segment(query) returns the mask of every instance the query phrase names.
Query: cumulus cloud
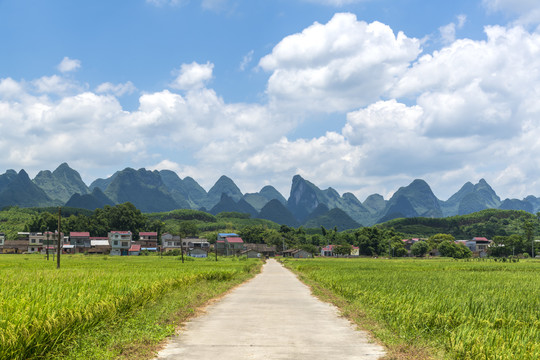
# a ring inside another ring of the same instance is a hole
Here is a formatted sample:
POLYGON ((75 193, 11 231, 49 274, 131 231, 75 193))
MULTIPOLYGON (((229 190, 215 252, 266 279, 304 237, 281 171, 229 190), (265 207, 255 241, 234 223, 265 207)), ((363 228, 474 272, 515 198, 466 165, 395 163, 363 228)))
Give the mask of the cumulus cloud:
POLYGON ((442 42, 447 45, 455 41, 456 35, 456 31, 457 29, 461 29, 464 25, 466 21, 466 15, 461 14, 457 18, 458 21, 457 24, 453 22, 444 26, 440 27, 439 30, 441 37, 442 42))
POLYGON ((82 92, 75 95, 65 95, 56 100, 40 95, 36 88, 9 79, 0 79, 0 132, 4 135, 0 141, 0 150, 5 155, 0 162, 1 167, 24 167, 28 169, 43 163, 58 162, 81 163, 85 166, 101 166, 112 163, 131 163, 150 162, 157 157, 163 159, 163 152, 180 154, 187 149, 201 162, 201 168, 209 169, 213 166, 226 170, 234 157, 242 157, 258 148, 262 140, 275 141, 291 128, 288 122, 282 121, 262 105, 235 103, 228 104, 212 90, 206 88, 192 89, 184 96, 166 90, 142 95, 139 100, 139 108, 134 111, 125 111, 113 92, 123 88, 104 84, 99 87, 102 93, 82 92))
MULTIPOLYGON (((446 190, 438 193, 443 198, 458 190, 462 182, 487 178, 493 186, 512 191, 513 196, 524 196, 540 183, 540 172, 534 150, 540 146, 540 123, 540 106, 536 100, 540 97, 540 72, 540 33, 527 31, 519 26, 512 27, 492 26, 485 28, 486 40, 455 39, 440 50, 421 56, 396 76, 385 93, 390 99, 373 102, 356 100, 357 110, 348 112, 345 125, 340 133, 334 132, 311 139, 281 139, 278 143, 270 144, 234 166, 240 172, 262 173, 266 177, 271 177, 271 163, 279 173, 301 173, 319 180, 323 184, 332 184, 330 177, 345 187, 357 189, 356 194, 360 197, 378 181, 381 188, 388 189, 391 184, 401 185, 417 177, 426 178, 434 188, 441 187, 446 190), (309 170, 321 163, 324 171, 309 170), (308 153, 313 155, 313 163, 309 157, 308 153)), ((261 68, 277 71, 285 68, 300 71, 315 68, 317 60, 326 66, 336 59, 344 58, 341 54, 325 51, 325 25, 315 25, 292 37, 302 38, 315 27, 320 30, 320 44, 312 45, 307 42, 286 38, 266 57, 260 60, 261 68), (320 61, 323 53, 329 58, 320 61)), ((328 99, 320 102, 327 106, 341 90, 327 87, 328 99)), ((453 28, 462 27, 467 18, 459 16, 453 28)), ((272 76, 269 81, 269 94, 272 81, 272 76)))
POLYGON ((23 86, 14 80, 10 78, 6 78, 4 79, 0 79, 0 97, 5 98, 10 98, 20 96, 23 92, 24 91, 23 86))
POLYGON ((500 12, 517 16, 513 23, 515 24, 528 25, 538 25, 540 22, 540 3, 535 0, 483 0, 482 2, 487 9, 492 12, 500 12))
POLYGON ((64 57, 63 59, 57 67, 59 71, 63 73, 75 71, 81 67, 81 63, 80 60, 75 59, 71 59, 67 57, 64 57))
POLYGON ((96 89, 96 93, 106 93, 113 94, 118 97, 122 96, 126 94, 130 94, 134 93, 137 89, 131 81, 125 83, 115 84, 108 82, 103 83, 99 85, 96 89))
MULTIPOLYGON (((58 75, 29 81, 17 81, 10 78, 0 79, 0 151, 5 154, 0 163, 5 168, 30 166, 43 169, 43 164, 79 161, 82 167, 127 163, 131 166, 146 165, 154 169, 170 168, 183 177, 191 175, 207 187, 221 174, 230 174, 244 191, 256 191, 264 184, 273 184, 286 194, 292 175, 299 173, 321 186, 335 186, 340 192, 353 191, 360 199, 374 192, 388 194, 415 178, 425 178, 440 197, 447 197, 463 183, 485 177, 497 191, 517 197, 540 191, 540 161, 536 155, 540 150, 540 71, 540 33, 528 31, 522 27, 487 26, 485 40, 458 39, 432 53, 420 56, 419 41, 394 32, 384 24, 359 22, 352 14, 338 14, 326 24, 315 24, 282 40, 259 62, 259 66, 270 73, 268 83, 269 103, 229 103, 207 85, 213 76, 213 64, 185 63, 176 74, 170 88, 140 95, 138 109, 126 111, 117 97, 135 90, 132 83, 119 84, 103 83, 92 92, 84 86, 58 75), (299 138, 296 126, 306 108, 313 114, 340 111, 343 127, 313 137, 299 138), (62 94, 58 99, 50 93, 62 94)), ((456 28, 466 20, 457 18, 456 28)))
POLYGON ((170 86, 175 89, 186 90, 194 89, 198 89, 204 87, 207 82, 211 80, 214 66, 214 64, 208 62, 205 64, 201 64, 194 62, 190 64, 182 64, 180 70, 178 71, 178 75, 174 81, 170 86))
POLYGON ((263 69, 272 73, 268 82, 267 92, 272 102, 295 109, 308 109, 327 112, 346 111, 377 100, 390 89, 420 52, 420 44, 417 39, 409 38, 400 31, 396 36, 389 26, 376 22, 370 24, 357 20, 355 15, 348 13, 338 13, 326 24, 315 23, 300 33, 288 36, 273 48, 272 52, 261 59, 258 65, 263 69))
POLYGON ((405 73, 391 93, 395 96, 416 98, 417 103, 425 110, 425 128, 432 136, 447 137, 458 137, 476 134, 504 139, 517 135, 521 130, 522 125, 530 116, 532 99, 538 98, 540 90, 537 85, 540 80, 540 75, 537 70, 540 65, 540 34, 527 32, 521 27, 507 28, 497 26, 486 28, 487 41, 458 40, 441 50, 422 57, 405 73))
POLYGON ((70 93, 82 91, 84 87, 74 81, 61 76, 55 75, 50 76, 44 76, 31 82, 37 92, 40 93, 48 94, 65 95, 70 93))

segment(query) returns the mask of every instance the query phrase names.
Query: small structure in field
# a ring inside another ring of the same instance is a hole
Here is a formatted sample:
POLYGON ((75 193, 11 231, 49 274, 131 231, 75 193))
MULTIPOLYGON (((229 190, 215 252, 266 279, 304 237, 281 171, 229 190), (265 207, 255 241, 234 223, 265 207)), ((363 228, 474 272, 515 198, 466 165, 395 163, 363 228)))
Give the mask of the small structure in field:
POLYGON ((136 244, 132 244, 129 250, 128 251, 128 255, 131 256, 139 256, 141 251, 141 245, 136 244))

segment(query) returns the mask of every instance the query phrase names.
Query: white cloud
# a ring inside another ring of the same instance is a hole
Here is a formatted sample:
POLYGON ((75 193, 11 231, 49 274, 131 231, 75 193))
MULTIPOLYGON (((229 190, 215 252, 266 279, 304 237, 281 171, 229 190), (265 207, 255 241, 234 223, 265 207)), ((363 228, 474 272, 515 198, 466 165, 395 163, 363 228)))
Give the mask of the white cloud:
POLYGON ((500 12, 517 16, 513 23, 515 24, 528 25, 538 25, 540 22, 540 3, 536 0, 483 0, 482 2, 487 9, 492 12, 500 12))
POLYGON ((83 86, 69 79, 56 75, 50 76, 44 76, 31 82, 37 92, 40 93, 49 94, 66 95, 70 93, 82 91, 83 90, 83 86))
POLYGON ((103 83, 99 85, 96 89, 96 93, 106 93, 113 94, 118 97, 122 96, 126 94, 130 94, 134 93, 137 89, 131 81, 125 83, 115 84, 108 82, 103 83))
POLYGON ((355 15, 348 13, 338 13, 326 25, 316 23, 297 34, 288 36, 275 46, 271 53, 262 58, 259 63, 260 67, 272 73, 268 83, 267 91, 271 101, 278 105, 299 110, 307 109, 326 112, 345 111, 365 105, 377 100, 392 87, 394 83, 406 70, 410 62, 416 58, 420 51, 419 40, 409 38, 401 32, 395 35, 390 27, 378 22, 369 24, 357 20, 355 15))
POLYGON ((178 72, 179 74, 175 80, 170 86, 175 89, 186 90, 203 88, 210 79, 211 81, 214 64, 208 62, 205 64, 201 64, 194 62, 190 64, 182 64, 181 68, 178 72))
POLYGON ((453 22, 439 28, 439 30, 441 37, 442 42, 447 45, 455 41, 456 33, 456 29, 461 29, 464 25, 466 21, 466 15, 461 14, 457 18, 458 22, 457 24, 453 22))
POLYGON ((154 165, 147 167, 150 170, 159 170, 157 171, 166 170, 170 170, 176 172, 177 174, 181 174, 183 167, 179 164, 173 161, 165 159, 154 165))
POLYGON ((227 0, 202 0, 201 5, 202 8, 207 10, 218 11, 224 10, 227 6, 227 0))
POLYGON ((253 50, 250 50, 243 58, 240 65, 240 69, 241 71, 245 71, 248 65, 252 62, 253 58, 254 52, 253 50))
MULTIPOLYGON (((284 38, 258 65, 271 73, 268 83, 269 102, 265 104, 229 103, 207 85, 213 76, 213 63, 182 65, 170 88, 184 90, 181 94, 168 89, 140 95, 138 109, 127 112, 117 98, 135 89, 132 83, 117 84, 103 83, 91 92, 75 81, 56 75, 26 82, 0 78, 0 152, 5 155, 0 161, 2 167, 43 169, 45 164, 67 162, 80 165, 80 171, 127 164, 134 167, 148 165, 154 169, 170 168, 183 176, 192 176, 208 187, 221 174, 228 174, 246 191, 258 191, 262 184, 273 184, 286 194, 292 175, 298 173, 321 186, 332 186, 341 191, 353 191, 360 199, 375 191, 388 195, 414 178, 425 178, 440 197, 447 197, 463 183, 485 177, 499 193, 517 197, 540 191, 540 161, 535 154, 540 153, 540 34, 517 27, 486 27, 486 40, 457 39, 440 50, 417 58, 420 43, 379 23, 365 24, 349 14, 338 14, 326 25, 314 24, 300 33, 284 38), (333 117, 343 121, 343 128, 307 138, 298 138, 297 125, 302 116, 294 116, 308 107, 311 112, 343 111, 333 117), (285 88, 288 80, 292 89, 285 88)), ((466 20, 457 18, 456 28, 466 20)))
POLYGON ((0 79, 0 97, 5 98, 10 98, 20 96, 23 92, 23 86, 17 82, 10 78, 6 78, 4 79, 0 79))
POLYGON ((63 73, 75 71, 81 67, 81 63, 80 60, 75 59, 71 59, 67 57, 64 57, 63 59, 57 67, 59 71, 63 73))

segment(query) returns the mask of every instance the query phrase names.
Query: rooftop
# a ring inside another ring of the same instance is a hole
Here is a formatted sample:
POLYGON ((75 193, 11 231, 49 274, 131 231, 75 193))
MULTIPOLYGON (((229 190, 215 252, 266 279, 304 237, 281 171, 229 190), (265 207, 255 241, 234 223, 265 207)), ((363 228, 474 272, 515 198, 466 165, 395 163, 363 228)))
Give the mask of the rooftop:
POLYGON ((70 237, 88 237, 90 236, 89 232, 70 232, 70 237))

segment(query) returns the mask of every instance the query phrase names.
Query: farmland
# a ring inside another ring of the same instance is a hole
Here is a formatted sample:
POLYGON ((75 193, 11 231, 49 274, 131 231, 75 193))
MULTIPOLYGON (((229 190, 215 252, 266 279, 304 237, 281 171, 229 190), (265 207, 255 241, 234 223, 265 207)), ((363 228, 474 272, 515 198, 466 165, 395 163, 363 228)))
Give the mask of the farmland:
POLYGON ((63 256, 61 269, 56 269, 56 262, 44 260, 40 255, 1 255, 0 263, 0 359, 67 358, 132 358, 135 344, 140 343, 149 349, 165 337, 172 334, 179 321, 193 313, 194 308, 252 276, 258 270, 260 262, 256 260, 221 259, 217 262, 204 259, 182 262, 174 257, 141 257, 63 256))
POLYGON ((483 359, 540 359, 540 263, 531 260, 514 263, 438 260, 329 259, 304 260, 286 260, 285 264, 296 272, 320 294, 330 293, 330 298, 343 309, 344 313, 371 331, 388 346, 391 352, 398 353, 404 349, 421 349, 436 358, 483 359))

